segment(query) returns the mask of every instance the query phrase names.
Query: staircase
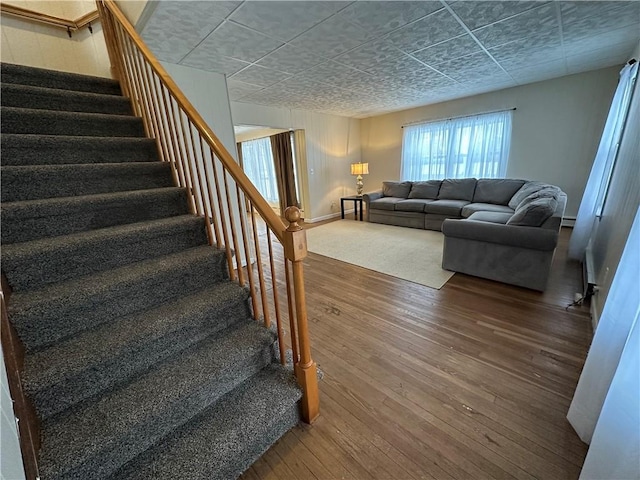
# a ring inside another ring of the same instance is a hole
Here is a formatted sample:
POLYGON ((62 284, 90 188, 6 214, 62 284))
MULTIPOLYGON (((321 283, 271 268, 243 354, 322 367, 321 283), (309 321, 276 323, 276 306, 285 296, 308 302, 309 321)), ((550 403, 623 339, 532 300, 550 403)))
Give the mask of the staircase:
POLYGON ((299 421, 298 402, 301 394, 291 372, 276 363, 276 334, 252 319, 248 291, 230 280, 225 253, 208 244, 203 218, 190 213, 185 189, 175 187, 169 163, 159 162, 154 140, 145 138, 142 120, 132 115, 128 99, 121 96, 117 81, 3 64, 1 90, 2 174, 2 270, 13 290, 7 312, 26 350, 22 383, 39 416, 41 432, 40 473, 42 479, 115 479, 236 478, 276 440, 299 421))

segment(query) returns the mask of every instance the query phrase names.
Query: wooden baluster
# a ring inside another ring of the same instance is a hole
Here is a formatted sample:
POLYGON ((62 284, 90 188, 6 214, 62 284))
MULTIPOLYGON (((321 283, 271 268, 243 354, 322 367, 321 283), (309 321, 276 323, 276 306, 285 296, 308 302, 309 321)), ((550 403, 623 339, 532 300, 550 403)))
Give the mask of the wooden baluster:
POLYGON ((270 327, 270 317, 264 277, 264 273, 262 263, 261 252, 259 242, 259 237, 258 237, 253 205, 245 201, 245 205, 249 206, 252 223, 252 227, 255 251, 256 253, 256 260, 262 305, 264 318, 264 324, 266 327, 270 327))
POLYGON ((303 390, 303 396, 301 400, 302 417, 305 422, 311 423, 319 416, 319 401, 317 377, 317 367, 311 356, 310 341, 308 327, 304 284, 303 261, 307 254, 306 233, 298 223, 301 217, 301 212, 297 207, 289 206, 284 213, 289 225, 285 232, 284 242, 285 254, 292 264, 294 291, 300 355, 300 361, 293 366, 299 383, 303 390))
POLYGON ((285 277, 286 293, 288 312, 292 353, 292 361, 294 365, 299 361, 299 355, 297 331, 295 323, 295 313, 293 301, 294 301, 294 295, 292 289, 291 278, 289 266, 290 262, 285 256, 283 260, 285 277))
POLYGON ((110 12, 106 10, 102 1, 97 1, 97 6, 104 32, 105 41, 110 60, 111 67, 115 74, 115 78, 120 82, 122 92, 125 97, 130 97, 128 82, 121 62, 121 58, 116 44, 115 43, 115 36, 113 24, 113 18, 110 12))
MULTIPOLYGON (((223 183, 226 196, 226 201, 228 217, 233 246, 235 252, 236 262, 236 268, 238 280, 241 286, 245 286, 244 274, 242 268, 242 261, 240 253, 235 224, 230 193, 228 183, 228 175, 223 165, 223 183)), ((227 244, 227 249, 230 247, 227 244)), ((239 210, 240 206, 238 206, 239 210)))
MULTIPOLYGON (((245 253, 245 259, 247 267, 247 275, 249 283, 249 289, 250 293, 254 319, 259 321, 260 314, 259 316, 258 304, 256 296, 256 288, 254 283, 253 270, 253 265, 251 261, 251 253, 249 247, 247 231, 244 212, 242 206, 244 203, 241 198, 240 190, 235 183, 236 196, 238 204, 238 208, 240 223, 240 234, 242 238, 243 246, 245 253)), ((238 253, 236 253, 237 261, 239 261, 238 257, 238 253)))
MULTIPOLYGON (((286 363, 284 336, 284 332, 282 326, 281 312, 279 302, 279 297, 276 278, 275 265, 270 228, 265 225, 268 244, 268 248, 270 264, 272 287, 272 291, 276 321, 279 343, 280 358, 283 365, 286 363)), ((255 214, 253 210, 253 206, 251 206, 252 210, 251 214, 253 219, 254 231, 254 235, 256 227, 255 214)))
MULTIPOLYGON (((198 129, 198 134, 203 162, 206 185, 206 189, 208 194, 208 200, 210 215, 209 219, 210 223, 209 228, 213 228, 216 248, 221 248, 221 242, 220 233, 218 225, 218 221, 213 196, 212 186, 210 178, 205 150, 201 132, 198 129)), ((213 159, 212 157, 211 168, 215 168, 213 159)))
MULTIPOLYGON (((233 261, 227 228, 225 213, 223 209, 223 202, 217 168, 216 161, 216 157, 213 150, 210 145, 210 151, 212 162, 212 166, 215 188, 218 204, 218 211, 220 215, 221 227, 224 240, 226 254, 229 272, 230 280, 236 280, 236 274, 233 265, 233 261)), ((222 170, 224 175, 224 166, 222 165, 222 170)))
POLYGON ((171 114, 168 105, 170 98, 170 93, 167 93, 167 89, 160 79, 158 79, 160 86, 160 90, 162 94, 163 108, 164 118, 168 126, 169 133, 169 137, 166 144, 170 145, 173 153, 173 157, 175 165, 178 171, 178 175, 179 181, 178 186, 186 188, 188 187, 186 180, 186 177, 183 171, 177 148, 177 136, 175 130, 174 122, 175 120, 171 114), (168 95, 169 99, 166 99, 168 95))

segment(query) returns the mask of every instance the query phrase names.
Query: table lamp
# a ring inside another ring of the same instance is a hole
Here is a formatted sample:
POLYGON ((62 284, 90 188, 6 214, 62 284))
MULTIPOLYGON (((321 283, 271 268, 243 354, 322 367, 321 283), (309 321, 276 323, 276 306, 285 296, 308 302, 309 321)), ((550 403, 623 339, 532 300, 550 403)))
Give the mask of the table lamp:
POLYGON ((351 175, 357 175, 356 181, 357 191, 357 196, 362 196, 363 188, 362 175, 369 174, 368 167, 368 163, 364 163, 358 162, 360 163, 354 163, 350 165, 351 169, 351 175))

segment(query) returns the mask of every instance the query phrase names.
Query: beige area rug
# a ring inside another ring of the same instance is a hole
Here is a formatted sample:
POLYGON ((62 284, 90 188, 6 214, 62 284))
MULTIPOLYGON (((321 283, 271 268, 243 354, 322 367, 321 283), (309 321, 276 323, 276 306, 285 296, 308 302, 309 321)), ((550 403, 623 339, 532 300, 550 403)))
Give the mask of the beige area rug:
POLYGON ((439 232, 364 222, 345 219, 312 228, 307 230, 308 251, 433 288, 440 289, 455 273, 441 268, 442 259, 443 235, 439 232))

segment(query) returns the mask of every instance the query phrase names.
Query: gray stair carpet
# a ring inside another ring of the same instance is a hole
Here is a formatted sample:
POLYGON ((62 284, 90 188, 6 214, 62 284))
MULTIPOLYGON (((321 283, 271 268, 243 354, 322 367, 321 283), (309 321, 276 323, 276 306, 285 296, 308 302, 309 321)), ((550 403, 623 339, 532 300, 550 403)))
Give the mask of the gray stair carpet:
POLYGON ((44 135, 10 134, 3 131, 1 146, 2 165, 6 166, 110 163, 131 162, 158 162, 156 143, 154 139, 131 137, 103 137, 81 136, 44 135))
POLYGON ((301 393, 290 371, 276 364, 276 335, 251 318, 250 293, 229 278, 226 252, 209 246, 203 218, 191 214, 186 190, 175 186, 170 164, 159 161, 155 139, 144 138, 143 122, 132 115, 128 99, 121 96, 117 81, 8 64, 1 64, 1 199, 2 271, 13 290, 8 307, 9 318, 25 348, 22 383, 39 417, 41 428, 40 474, 43 479, 155 478, 236 478, 282 435, 299 421, 298 403, 301 393))

